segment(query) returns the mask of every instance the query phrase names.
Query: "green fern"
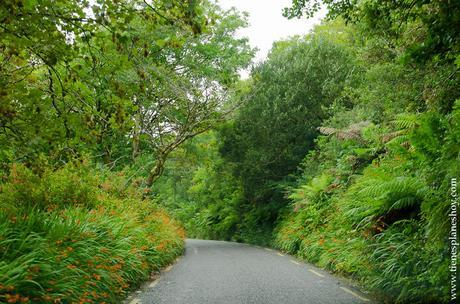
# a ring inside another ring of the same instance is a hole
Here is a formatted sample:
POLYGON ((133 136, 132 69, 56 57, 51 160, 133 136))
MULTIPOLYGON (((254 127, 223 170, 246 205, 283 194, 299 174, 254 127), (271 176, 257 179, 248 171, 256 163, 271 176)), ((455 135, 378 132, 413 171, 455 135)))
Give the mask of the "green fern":
POLYGON ((302 185, 298 188, 294 190, 288 197, 289 199, 293 200, 295 204, 300 205, 304 205, 311 204, 317 202, 319 197, 326 189, 331 183, 333 178, 327 174, 323 174, 314 178, 306 185, 302 185))
POLYGON ((376 218, 392 211, 402 210, 411 208, 415 209, 419 207, 428 193, 427 187, 418 179, 413 177, 399 176, 395 176, 380 168, 368 168, 362 177, 357 180, 347 193, 348 202, 345 207, 345 214, 350 217, 358 227, 364 226, 371 223, 376 218))
POLYGON ((398 130, 383 135, 381 138, 382 142, 387 144, 387 146, 397 145, 402 146, 407 148, 411 147, 411 143, 409 134, 413 130, 420 125, 420 119, 419 115, 411 113, 404 113, 399 115, 391 122, 398 130))
POLYGON ((389 211, 393 210, 404 209, 413 206, 417 204, 417 197, 413 196, 408 196, 397 200, 393 203, 389 209, 389 211))
POLYGON ((400 129, 412 129, 418 126, 419 124, 419 115, 412 113, 403 113, 403 114, 396 115, 398 116, 392 122, 394 125, 400 129))

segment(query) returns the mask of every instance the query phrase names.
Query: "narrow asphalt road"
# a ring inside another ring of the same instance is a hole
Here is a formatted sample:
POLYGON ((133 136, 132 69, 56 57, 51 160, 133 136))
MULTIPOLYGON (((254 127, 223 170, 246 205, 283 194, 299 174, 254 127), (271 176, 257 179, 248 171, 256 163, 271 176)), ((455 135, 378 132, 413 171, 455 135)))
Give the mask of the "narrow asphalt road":
POLYGON ((238 243, 217 241, 197 240, 186 240, 186 253, 173 267, 163 273, 159 279, 145 286, 129 303, 146 304, 298 304, 339 304, 372 303, 367 297, 338 279, 319 269, 307 264, 297 261, 292 257, 273 250, 238 243))

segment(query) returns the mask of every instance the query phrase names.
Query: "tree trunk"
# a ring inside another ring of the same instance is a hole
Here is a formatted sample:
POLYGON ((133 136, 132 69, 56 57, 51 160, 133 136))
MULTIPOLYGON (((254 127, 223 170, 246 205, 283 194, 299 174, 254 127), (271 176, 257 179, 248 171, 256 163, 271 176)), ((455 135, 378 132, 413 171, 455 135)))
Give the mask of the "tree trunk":
POLYGON ((137 133, 135 134, 134 135, 132 145, 132 160, 135 160, 139 154, 140 153, 139 148, 139 141, 140 143, 139 134, 137 133))
POLYGON ((138 112, 135 116, 134 120, 135 124, 134 128, 132 144, 132 159, 135 160, 139 154, 140 152, 140 145, 139 147, 140 141, 140 117, 138 112))
POLYGON ((155 181, 160 177, 164 170, 164 165, 166 160, 166 156, 162 152, 157 159, 157 160, 155 165, 149 173, 148 177, 146 181, 146 188, 143 195, 143 199, 145 199, 149 193, 152 186, 155 181))

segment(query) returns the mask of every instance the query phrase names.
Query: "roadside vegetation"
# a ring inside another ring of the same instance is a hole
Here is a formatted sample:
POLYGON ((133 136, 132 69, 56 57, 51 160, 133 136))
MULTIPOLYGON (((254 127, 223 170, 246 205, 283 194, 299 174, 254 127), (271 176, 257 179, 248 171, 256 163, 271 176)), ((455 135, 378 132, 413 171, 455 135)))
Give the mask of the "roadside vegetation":
POLYGON ((116 303, 121 301, 128 292, 150 277, 151 273, 172 262, 183 250, 184 231, 178 223, 172 220, 162 208, 148 200, 142 200, 139 190, 125 187, 126 179, 122 171, 117 174, 91 169, 88 165, 74 165, 70 164, 55 171, 47 171, 38 176, 22 165, 13 165, 10 175, 2 185, 0 197, 0 241, 1 258, 0 266, 1 280, 0 293, 4 303, 116 303))
MULTIPOLYGON (((458 3, 441 1, 365 1, 352 4, 347 1, 324 1, 329 7, 329 18, 308 35, 275 43, 266 61, 254 68, 249 79, 240 83, 232 102, 242 104, 234 116, 215 131, 196 138, 175 153, 158 184, 158 196, 194 237, 231 240, 273 246, 334 272, 352 278, 387 303, 447 303, 451 302, 450 244, 448 238, 450 229, 451 179, 460 176, 460 148, 459 23, 460 9, 458 3)), ((312 1, 294 1, 293 7, 284 11, 288 18, 313 13, 312 1)))
POLYGON ((234 10, 224 11, 211 1, 92 1, 6 0, 0 6, 0 303, 119 303, 131 290, 183 252, 184 227, 188 237, 239 241, 276 247, 329 270, 354 279, 386 303, 447 303, 451 302, 450 249, 449 243, 450 179, 460 176, 460 37, 460 1, 297 0, 283 12, 287 18, 310 17, 323 5, 328 8, 328 18, 307 35, 275 42, 266 61, 253 66, 249 79, 239 80, 239 71, 248 67, 255 51, 234 33, 248 24, 244 15, 234 10))
POLYGON ((227 111, 221 108, 238 77, 238 71, 250 62, 253 52, 246 40, 234 38, 234 32, 246 24, 245 18, 235 11, 224 11, 208 1, 167 1, 5 0, 0 5, 0 303, 121 303, 128 293, 183 252, 185 234, 181 224, 171 218, 161 203, 151 195, 151 187, 163 171, 166 158, 185 141, 211 128, 215 123, 224 120, 227 111))

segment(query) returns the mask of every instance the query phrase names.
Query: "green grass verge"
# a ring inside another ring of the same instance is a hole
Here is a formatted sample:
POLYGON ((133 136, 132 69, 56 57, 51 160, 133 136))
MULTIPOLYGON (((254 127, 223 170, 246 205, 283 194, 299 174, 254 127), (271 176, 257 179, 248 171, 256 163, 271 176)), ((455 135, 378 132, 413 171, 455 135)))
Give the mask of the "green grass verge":
POLYGON ((39 179, 25 168, 14 169, 7 182, 2 184, 0 195, 1 206, 0 217, 0 302, 11 303, 119 303, 129 292, 149 277, 151 273, 170 263, 183 252, 183 230, 164 211, 151 201, 141 201, 132 189, 120 191, 124 179, 119 176, 104 177, 95 175, 88 169, 67 168, 53 172, 47 172, 39 179), (72 190, 72 201, 79 201, 83 197, 91 202, 90 207, 81 202, 76 204, 62 200, 57 201, 55 196, 47 199, 47 193, 56 193, 62 196, 72 190), (73 184, 67 188, 59 181, 73 179, 73 184), (23 201, 15 200, 22 195, 23 201))

